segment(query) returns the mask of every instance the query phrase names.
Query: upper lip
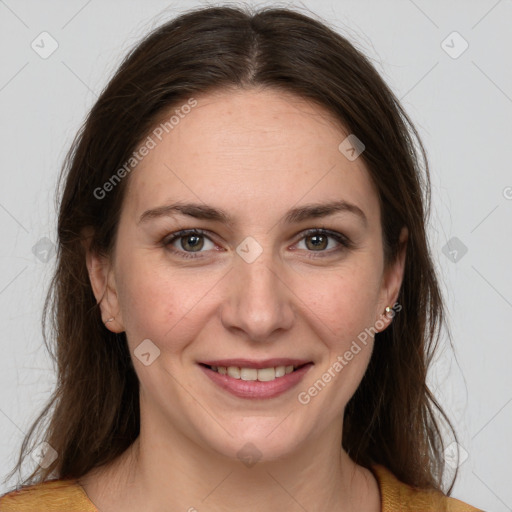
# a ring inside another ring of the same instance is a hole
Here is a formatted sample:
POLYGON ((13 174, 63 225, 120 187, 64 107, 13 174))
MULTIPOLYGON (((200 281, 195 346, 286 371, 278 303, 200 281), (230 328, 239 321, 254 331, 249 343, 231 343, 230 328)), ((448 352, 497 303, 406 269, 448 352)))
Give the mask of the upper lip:
POLYGON ((212 360, 204 361, 200 361, 201 364, 219 367, 228 367, 251 368, 259 369, 282 366, 288 366, 293 365, 295 368, 311 362, 303 359, 281 358, 277 358, 262 360, 254 360, 239 358, 233 359, 212 360))

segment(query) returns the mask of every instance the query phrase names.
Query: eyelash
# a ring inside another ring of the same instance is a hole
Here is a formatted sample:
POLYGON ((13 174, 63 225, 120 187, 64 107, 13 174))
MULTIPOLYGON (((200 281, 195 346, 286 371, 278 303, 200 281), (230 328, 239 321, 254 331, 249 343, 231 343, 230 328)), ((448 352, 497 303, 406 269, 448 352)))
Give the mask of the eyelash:
MULTIPOLYGON (((310 236, 316 236, 320 235, 332 238, 338 242, 341 246, 333 250, 325 251, 306 251, 312 254, 308 258, 321 258, 346 250, 353 248, 353 243, 344 235, 340 233, 322 228, 311 228, 302 233, 302 236, 297 243, 310 236), (321 253, 327 254, 322 256, 321 253)), ((202 258, 203 256, 198 255, 205 251, 200 251, 196 253, 176 249, 171 245, 174 241, 184 237, 193 235, 202 236, 213 242, 207 235, 206 232, 200 229, 186 229, 174 233, 162 240, 162 245, 168 249, 173 253, 178 255, 183 258, 190 259, 202 258)))

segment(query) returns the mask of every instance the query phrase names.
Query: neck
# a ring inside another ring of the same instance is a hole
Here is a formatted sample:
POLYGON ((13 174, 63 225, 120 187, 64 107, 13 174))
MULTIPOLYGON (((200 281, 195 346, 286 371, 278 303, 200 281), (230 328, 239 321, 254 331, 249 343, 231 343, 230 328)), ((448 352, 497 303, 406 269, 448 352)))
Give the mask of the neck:
POLYGON ((355 464, 341 447, 341 425, 334 425, 313 440, 305 442, 287 456, 272 460, 243 461, 226 457, 203 446, 169 426, 146 426, 141 416, 141 435, 122 456, 96 479, 97 485, 85 478, 82 485, 95 505, 103 512, 109 512, 112 503, 112 510, 178 510, 193 512, 204 510, 219 512, 243 508, 245 512, 261 511, 262 507, 278 510, 355 512, 360 510, 380 512, 380 502, 377 484, 371 472, 355 464))

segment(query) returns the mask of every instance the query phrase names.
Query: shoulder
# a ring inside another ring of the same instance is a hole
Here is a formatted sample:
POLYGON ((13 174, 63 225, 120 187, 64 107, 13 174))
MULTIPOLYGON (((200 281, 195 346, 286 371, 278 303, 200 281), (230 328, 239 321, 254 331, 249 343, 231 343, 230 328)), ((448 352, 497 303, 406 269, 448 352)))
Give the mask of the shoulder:
POLYGON ((377 480, 381 494, 382 508, 382 512, 394 512, 399 510, 405 512, 484 512, 454 498, 448 497, 440 492, 432 490, 418 489, 410 486, 401 482, 388 469, 381 465, 373 465, 371 468, 377 480))
POLYGON ((42 483, 23 487, 21 489, 10 492, 0 497, 0 510, 3 512, 74 512, 97 512, 97 510, 89 500, 82 487, 74 480, 50 480, 42 483))

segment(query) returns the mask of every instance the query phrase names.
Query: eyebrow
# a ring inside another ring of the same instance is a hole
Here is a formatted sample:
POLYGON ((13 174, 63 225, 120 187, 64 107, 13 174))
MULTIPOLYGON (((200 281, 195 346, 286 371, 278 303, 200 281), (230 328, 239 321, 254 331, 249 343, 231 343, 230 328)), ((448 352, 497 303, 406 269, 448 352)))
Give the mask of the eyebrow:
MULTIPOLYGON (((199 219, 215 221, 223 223, 231 227, 234 223, 234 218, 224 210, 204 204, 196 203, 174 203, 145 211, 139 218, 138 224, 160 217, 172 216, 177 213, 199 219)), ((290 209, 285 215, 283 219, 286 224, 298 223, 305 220, 327 217, 336 213, 343 212, 351 213, 360 219, 366 228, 368 222, 366 216, 362 210, 357 206, 344 200, 338 200, 325 203, 312 203, 290 209)))

